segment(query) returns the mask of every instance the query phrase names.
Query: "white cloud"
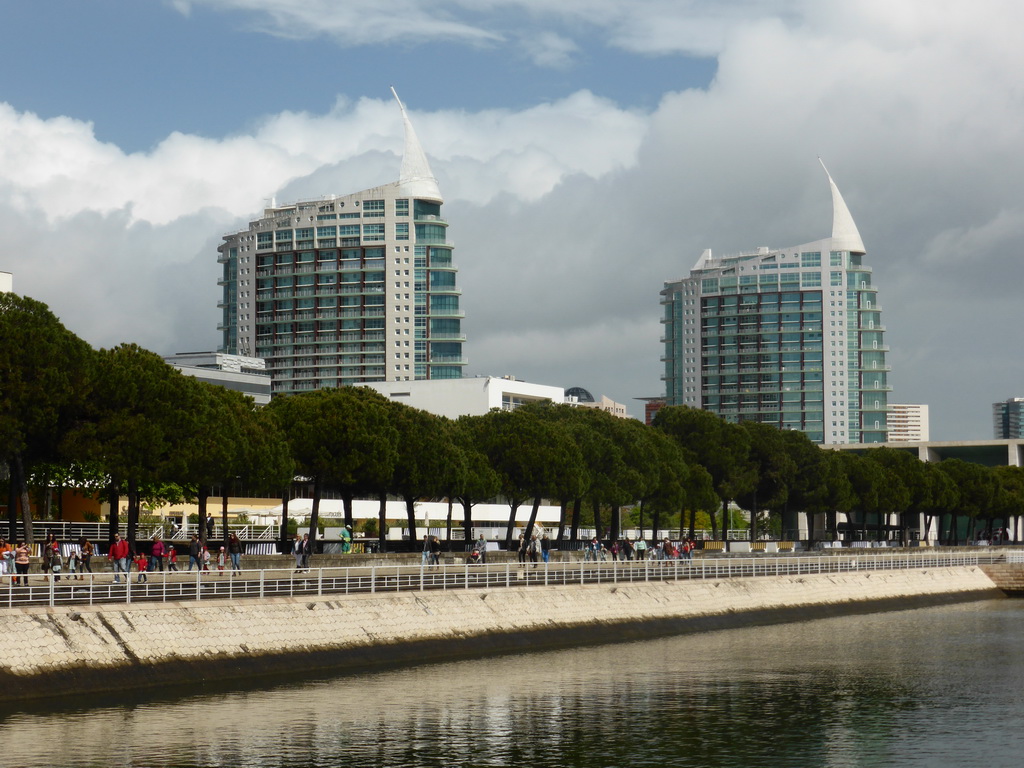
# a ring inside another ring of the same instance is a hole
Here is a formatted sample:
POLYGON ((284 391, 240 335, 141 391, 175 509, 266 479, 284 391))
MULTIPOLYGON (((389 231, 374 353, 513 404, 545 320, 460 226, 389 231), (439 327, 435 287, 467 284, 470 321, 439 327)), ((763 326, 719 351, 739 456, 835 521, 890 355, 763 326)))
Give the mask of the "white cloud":
POLYGON ((745 22, 765 18, 792 18, 804 4, 798 0, 734 0, 728 3, 700 0, 563 0, 555 3, 545 0, 379 0, 371 4, 330 0, 172 0, 172 6, 187 16, 193 6, 206 6, 224 11, 244 12, 256 30, 283 37, 304 38, 330 37, 343 47, 399 42, 453 41, 473 45, 519 45, 523 39, 531 39, 535 63, 541 66, 563 66, 576 47, 571 35, 597 35, 611 46, 648 54, 681 53, 712 56, 721 51, 732 27, 745 22))

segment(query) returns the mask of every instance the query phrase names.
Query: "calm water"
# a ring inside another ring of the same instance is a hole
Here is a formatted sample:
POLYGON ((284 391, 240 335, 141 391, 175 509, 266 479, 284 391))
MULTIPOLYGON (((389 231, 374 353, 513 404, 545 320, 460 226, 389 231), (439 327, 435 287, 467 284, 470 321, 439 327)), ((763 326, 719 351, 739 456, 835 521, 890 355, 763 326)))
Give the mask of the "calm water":
POLYGON ((741 768, 827 766, 1011 767, 1024 766, 1024 601, 1008 600, 746 630, 737 630, 571 651, 505 657, 281 685, 266 689, 206 689, 189 698, 137 699, 92 709, 55 708, 0 714, 0 764, 15 766, 301 766, 552 766, 736 766, 741 768))

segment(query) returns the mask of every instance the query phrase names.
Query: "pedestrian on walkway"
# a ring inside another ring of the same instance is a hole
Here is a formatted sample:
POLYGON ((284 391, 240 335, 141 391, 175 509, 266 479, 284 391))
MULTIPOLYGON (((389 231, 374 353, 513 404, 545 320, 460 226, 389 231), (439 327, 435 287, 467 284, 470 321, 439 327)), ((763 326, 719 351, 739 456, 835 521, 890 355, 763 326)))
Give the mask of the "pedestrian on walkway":
POLYGON ((115 532, 113 541, 108 552, 108 559, 111 563, 113 568, 115 583, 120 583, 120 573, 124 573, 127 581, 130 577, 129 559, 130 551, 129 543, 120 537, 120 534, 115 532))
POLYGON ((198 571, 203 570, 201 558, 202 548, 198 535, 194 533, 191 537, 189 548, 189 564, 188 571, 191 572, 194 565, 198 571))
POLYGON ((4 537, 0 537, 0 577, 9 573, 14 574, 14 548, 4 537))
POLYGON ((295 562, 295 573, 299 573, 301 571, 303 558, 303 543, 298 533, 297 535, 296 533, 292 547, 292 552, 295 562))
POLYGON ((545 533, 540 540, 541 548, 541 553, 543 561, 546 565, 549 561, 550 553, 550 540, 547 534, 545 533))
POLYGON ((90 541, 84 537, 79 538, 80 558, 80 570, 84 579, 84 572, 92 573, 91 562, 94 551, 94 547, 90 541))
POLYGON ((144 583, 148 581, 147 571, 149 565, 148 558, 140 551, 134 558, 134 564, 137 571, 137 583, 144 583))
POLYGON ((439 565, 439 561, 441 550, 441 545, 437 536, 431 536, 429 542, 429 562, 431 566, 435 566, 439 565))
POLYGON ((156 570, 162 572, 164 569, 164 560, 166 548, 159 533, 156 533, 152 548, 152 562, 149 570, 156 570))
POLYGON ((528 547, 528 556, 534 568, 537 567, 540 551, 540 543, 536 535, 532 535, 528 547))
POLYGON ((15 557, 14 562, 17 575, 12 583, 22 584, 22 579, 24 579, 24 585, 28 586, 28 576, 30 561, 30 548, 22 541, 18 541, 15 550, 15 557))
POLYGON ((236 574, 241 575, 241 557, 243 550, 243 545, 236 533, 232 532, 229 536, 228 543, 228 553, 231 561, 232 569, 232 575, 236 574))
POLYGON ((168 567, 168 571, 178 571, 177 563, 178 559, 177 551, 174 545, 170 544, 167 548, 168 567))

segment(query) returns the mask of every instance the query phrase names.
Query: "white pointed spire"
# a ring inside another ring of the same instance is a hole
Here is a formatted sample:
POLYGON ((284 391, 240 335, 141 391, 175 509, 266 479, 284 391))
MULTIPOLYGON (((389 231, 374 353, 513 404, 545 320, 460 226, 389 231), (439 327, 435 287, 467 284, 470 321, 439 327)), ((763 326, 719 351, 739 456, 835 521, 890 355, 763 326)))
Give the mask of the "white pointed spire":
POLYGON ((837 186, 828 171, 820 156, 819 161, 828 178, 832 194, 833 208, 833 218, 832 237, 834 250, 844 250, 856 253, 867 253, 860 234, 849 210, 837 186))
POLYGON ((425 154, 420 144, 404 106, 392 85, 391 91, 400 108, 404 126, 405 142, 399 182, 405 193, 411 196, 424 198, 444 202, 436 180, 433 175, 425 154))

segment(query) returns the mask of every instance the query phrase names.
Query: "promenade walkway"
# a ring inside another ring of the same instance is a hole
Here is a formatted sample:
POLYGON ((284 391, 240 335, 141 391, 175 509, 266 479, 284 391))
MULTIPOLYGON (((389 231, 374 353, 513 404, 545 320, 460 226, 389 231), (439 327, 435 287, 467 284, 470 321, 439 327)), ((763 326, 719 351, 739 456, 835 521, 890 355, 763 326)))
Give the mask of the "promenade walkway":
POLYGON ((432 590, 455 590, 675 581, 697 579, 725 579, 919 568, 954 567, 987 565, 1024 560, 1024 553, 993 550, 980 553, 944 553, 932 551, 908 554, 873 554, 814 556, 758 556, 659 561, 561 562, 524 566, 517 563, 482 565, 384 565, 314 568, 298 573, 291 569, 243 570, 239 576, 228 571, 150 572, 145 583, 138 583, 134 572, 129 581, 114 582, 112 573, 84 574, 84 579, 55 581, 34 573, 28 585, 12 585, 8 576, 0 590, 0 610, 36 605, 81 605, 220 600, 241 600, 362 593, 387 593, 432 590))

